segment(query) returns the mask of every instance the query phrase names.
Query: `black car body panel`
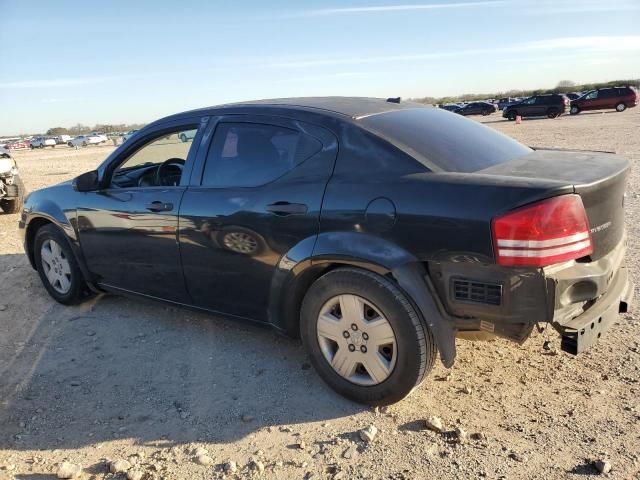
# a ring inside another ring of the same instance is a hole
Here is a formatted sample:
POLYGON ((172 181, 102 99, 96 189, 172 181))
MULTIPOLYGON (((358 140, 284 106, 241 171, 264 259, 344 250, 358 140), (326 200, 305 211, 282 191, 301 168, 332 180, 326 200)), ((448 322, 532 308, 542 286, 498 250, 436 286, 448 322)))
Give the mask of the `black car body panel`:
POLYGON ((81 192, 82 178, 34 192, 27 198, 20 222, 27 253, 33 265, 33 236, 39 225, 51 221, 64 231, 87 281, 95 289, 142 295, 271 325, 291 335, 297 335, 300 304, 308 287, 320 274, 340 265, 352 265, 394 278, 418 307, 424 319, 433 329, 443 362, 449 367, 455 359, 455 336, 461 332, 486 331, 522 342, 537 322, 549 322, 565 333, 565 323, 579 318, 607 292, 610 305, 630 301, 626 276, 615 293, 609 293, 601 278, 622 278, 623 264, 610 259, 624 257, 622 199, 628 162, 616 156, 587 152, 534 151, 485 126, 445 111, 413 103, 353 98, 275 99, 223 106, 177 114, 147 125, 112 153, 89 178, 96 186, 81 192), (578 193, 583 197, 595 244, 594 258, 543 268, 498 266, 493 251, 491 222, 496 216, 526 204, 568 193, 578 193), (241 150, 237 132, 252 125, 266 126, 308 140, 310 154, 262 185, 208 185, 208 170, 213 161, 222 161, 227 149, 241 150), (134 183, 158 166, 143 164, 120 178, 124 187, 110 183, 116 168, 152 139, 187 128, 196 129, 178 184, 167 186, 140 186, 134 183), (224 131, 236 144, 216 144, 218 135, 224 131), (415 127, 416 142, 402 130, 415 127), (470 294, 477 287, 485 293, 481 299, 470 294), (585 268, 594 273, 585 280, 585 268))

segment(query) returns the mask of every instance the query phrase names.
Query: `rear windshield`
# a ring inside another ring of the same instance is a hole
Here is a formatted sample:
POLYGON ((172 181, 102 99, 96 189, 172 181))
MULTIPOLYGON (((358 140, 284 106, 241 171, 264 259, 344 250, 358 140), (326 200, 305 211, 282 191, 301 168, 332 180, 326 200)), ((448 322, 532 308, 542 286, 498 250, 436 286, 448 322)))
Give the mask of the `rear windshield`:
POLYGON ((358 121, 367 129, 387 139, 409 153, 431 170, 433 165, 447 172, 475 172, 499 164, 507 162, 527 154, 532 150, 507 136, 477 122, 442 109, 428 107, 393 111, 362 118, 358 121))

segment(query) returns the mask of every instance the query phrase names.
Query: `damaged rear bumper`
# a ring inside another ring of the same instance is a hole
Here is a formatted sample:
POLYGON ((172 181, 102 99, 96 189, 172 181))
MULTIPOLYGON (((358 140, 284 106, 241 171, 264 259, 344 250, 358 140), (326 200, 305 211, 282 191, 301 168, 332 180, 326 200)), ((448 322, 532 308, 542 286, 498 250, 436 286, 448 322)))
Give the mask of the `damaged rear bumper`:
POLYGON ((546 272, 548 285, 552 289, 555 301, 553 316, 551 323, 561 336, 561 349, 572 354, 578 354, 588 349, 597 342, 618 318, 620 313, 629 312, 633 299, 634 288, 629 279, 628 270, 623 263, 626 247, 624 239, 611 253, 599 260, 588 264, 578 264, 556 271, 546 272))

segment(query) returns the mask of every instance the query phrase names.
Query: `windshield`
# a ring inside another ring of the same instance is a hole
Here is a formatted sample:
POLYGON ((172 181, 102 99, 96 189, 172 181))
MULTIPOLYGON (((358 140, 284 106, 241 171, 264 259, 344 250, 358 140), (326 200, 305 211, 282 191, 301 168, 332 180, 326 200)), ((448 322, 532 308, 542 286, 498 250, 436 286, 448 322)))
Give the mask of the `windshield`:
POLYGON ((393 111, 362 118, 359 122, 366 128, 404 149, 431 170, 433 166, 448 172, 472 172, 484 169, 497 164, 508 162, 531 152, 532 150, 507 136, 477 122, 443 110, 429 107, 393 111))

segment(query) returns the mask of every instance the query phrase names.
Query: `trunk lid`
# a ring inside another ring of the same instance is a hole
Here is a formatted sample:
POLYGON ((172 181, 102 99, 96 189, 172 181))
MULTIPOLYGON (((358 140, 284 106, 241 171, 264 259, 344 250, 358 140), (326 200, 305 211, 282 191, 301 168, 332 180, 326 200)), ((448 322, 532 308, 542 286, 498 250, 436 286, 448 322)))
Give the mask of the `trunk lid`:
POLYGON ((624 158, 608 152, 603 152, 564 150, 538 150, 512 161, 493 166, 476 173, 501 176, 565 182, 573 186, 574 192, 580 195, 586 210, 592 237, 594 251, 591 256, 595 261, 613 250, 623 237, 624 231, 624 213, 623 209, 626 178, 629 168, 629 162, 624 158))

